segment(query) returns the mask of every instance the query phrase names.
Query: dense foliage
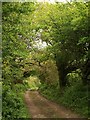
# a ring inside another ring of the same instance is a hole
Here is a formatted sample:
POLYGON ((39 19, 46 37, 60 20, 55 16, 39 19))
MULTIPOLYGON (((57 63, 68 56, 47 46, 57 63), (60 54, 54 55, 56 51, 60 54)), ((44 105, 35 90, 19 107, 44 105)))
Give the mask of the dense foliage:
MULTIPOLYGON (((69 107, 86 116, 88 115, 88 106, 87 102, 88 98, 87 86, 89 82, 90 78, 90 40, 90 35, 87 34, 90 28, 89 22, 88 11, 88 2, 83 3, 79 2, 80 3, 74 2, 68 3, 62 4, 64 3, 55 3, 55 4, 27 2, 19 3, 13 3, 5 2, 2 6, 3 13, 2 14, 2 22, 3 20, 2 28, 3 28, 2 32, 2 36, 3 42, 2 41, 3 49, 3 55, 2 53, 3 58, 2 63, 3 61, 3 67, 2 71, 3 79, 3 118, 14 118, 27 117, 27 113, 23 114, 25 110, 23 99, 21 93, 25 91, 27 87, 32 87, 33 85, 28 86, 25 84, 25 80, 30 80, 29 77, 36 75, 40 80, 40 90, 45 96, 47 93, 47 97, 52 97, 50 98, 69 107), (19 94, 15 91, 20 91, 20 94, 19 94)), ((30 84, 33 82, 29 82, 30 84)))
MULTIPOLYGON (((24 101, 23 92, 26 90, 25 85, 23 85, 17 84, 19 85, 15 85, 13 89, 14 90, 12 90, 10 85, 3 85, 3 89, 2 93, 3 97, 2 106, 3 104, 2 109, 2 119, 4 120, 13 119, 18 118, 16 119, 21 118, 28 118, 29 116, 28 111, 25 105, 24 101)), ((27 85, 26 87, 28 87, 27 85)))
MULTIPOLYGON (((27 110, 25 107, 23 95, 22 93, 26 90, 26 86, 24 81, 24 74, 25 60, 26 58, 29 54, 29 52, 27 48, 27 43, 26 39, 28 39, 27 34, 26 36, 27 30, 27 25, 26 27, 27 21, 23 21, 24 17, 28 15, 28 11, 29 13, 29 14, 34 10, 34 6, 33 3, 29 4, 25 3, 11 3, 7 2, 9 3, 3 3, 2 6, 3 13, 2 14, 3 25, 2 26, 2 36, 3 42, 2 40, 3 50, 3 55, 2 53, 3 59, 3 67, 2 71, 3 81, 3 92, 2 90, 3 100, 2 104, 3 106, 2 112, 3 118, 4 120, 7 119, 21 118, 27 118, 28 116, 27 110), (17 84, 21 84, 22 85, 17 85, 17 84), (28 6, 28 10, 27 8, 28 6)), ((29 21, 28 25, 30 23, 29 21)))
POLYGON ((40 7, 36 13, 36 20, 33 22, 37 22, 36 26, 34 26, 38 28, 36 29, 41 29, 43 30, 41 36, 41 38, 49 44, 49 52, 53 54, 54 56, 54 60, 56 61, 56 65, 58 69, 60 82, 60 87, 66 86, 67 82, 66 78, 67 74, 78 69, 81 71, 83 83, 86 84, 87 84, 90 70, 87 68, 90 66, 89 59, 89 45, 88 26, 88 4, 86 3, 73 3, 71 4, 59 4, 51 5, 45 4, 40 5, 40 7), (43 10, 42 11, 42 12, 39 11, 43 10), (38 17, 39 16, 41 17, 38 17))

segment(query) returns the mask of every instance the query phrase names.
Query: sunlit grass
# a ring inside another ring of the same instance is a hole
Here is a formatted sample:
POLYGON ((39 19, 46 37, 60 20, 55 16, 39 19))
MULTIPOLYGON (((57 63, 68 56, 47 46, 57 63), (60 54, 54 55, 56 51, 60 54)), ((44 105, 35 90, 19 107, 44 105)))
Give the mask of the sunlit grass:
POLYGON ((30 76, 27 80, 28 84, 30 89, 35 90, 37 90, 40 84, 40 81, 37 76, 30 76))

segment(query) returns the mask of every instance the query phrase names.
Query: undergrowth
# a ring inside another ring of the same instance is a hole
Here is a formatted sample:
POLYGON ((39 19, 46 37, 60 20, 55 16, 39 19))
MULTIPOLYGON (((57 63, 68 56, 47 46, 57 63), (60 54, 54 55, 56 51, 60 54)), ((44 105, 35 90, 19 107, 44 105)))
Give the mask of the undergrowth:
POLYGON ((24 91, 26 90, 26 86, 21 84, 17 84, 13 86, 13 88, 9 85, 5 85, 4 83, 2 93, 3 98, 2 101, 2 120, 6 120, 11 119, 9 120, 13 119, 12 120, 20 118, 27 118, 29 117, 27 109, 24 102, 24 91))
POLYGON ((87 86, 82 85, 82 83, 78 83, 80 82, 77 83, 73 85, 68 87, 68 86, 66 87, 63 93, 59 91, 61 90, 56 86, 58 85, 48 85, 44 83, 45 84, 41 85, 39 91, 40 89, 41 94, 48 98, 49 99, 54 101, 58 103, 58 104, 62 104, 67 107, 68 107, 72 110, 77 112, 78 113, 82 116, 86 117, 90 117, 88 115, 89 110, 88 112, 88 98, 87 86))

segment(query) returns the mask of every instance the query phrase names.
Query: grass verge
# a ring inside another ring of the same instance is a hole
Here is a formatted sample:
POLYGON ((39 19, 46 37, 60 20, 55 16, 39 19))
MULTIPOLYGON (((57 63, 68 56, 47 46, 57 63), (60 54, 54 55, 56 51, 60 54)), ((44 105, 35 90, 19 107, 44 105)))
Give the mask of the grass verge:
POLYGON ((80 83, 77 83, 73 85, 68 87, 68 85, 63 92, 63 94, 61 93, 59 87, 58 89, 57 85, 49 86, 51 85, 44 84, 40 86, 40 90, 39 88, 41 94, 47 98, 51 100, 56 102, 61 105, 61 104, 69 108, 82 116, 86 117, 90 117, 89 115, 90 111, 88 111, 88 93, 87 86, 85 86, 80 83))

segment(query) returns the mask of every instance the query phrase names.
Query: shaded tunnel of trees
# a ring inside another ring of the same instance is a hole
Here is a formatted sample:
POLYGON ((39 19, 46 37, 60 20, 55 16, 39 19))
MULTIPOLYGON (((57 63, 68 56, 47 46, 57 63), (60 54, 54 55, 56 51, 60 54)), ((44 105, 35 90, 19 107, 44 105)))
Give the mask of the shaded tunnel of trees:
MULTIPOLYGON (((60 90, 64 90, 62 89, 65 88, 70 84, 67 76, 73 74, 73 72, 79 76, 82 82, 83 86, 86 86, 90 84, 90 34, 89 36, 90 27, 89 20, 90 22, 89 9, 90 2, 81 2, 59 3, 52 4, 46 3, 40 3, 28 2, 18 3, 3 2, 2 5, 2 52, 3 50, 2 57, 2 61, 3 65, 2 70, 2 83, 4 87, 3 88, 3 105, 4 103, 3 112, 3 117, 7 116, 8 112, 4 112, 6 109, 5 105, 8 104, 5 97, 8 99, 7 95, 9 96, 7 91, 13 89, 16 84, 20 83, 25 84, 25 80, 30 76, 35 75, 40 79, 41 83, 45 83, 52 84, 53 81, 58 81, 60 90)), ((12 109, 11 116, 12 116, 13 111, 12 109)), ((15 116, 17 113, 13 115, 15 116)), ((9 114, 8 119, 10 116, 9 114)))

